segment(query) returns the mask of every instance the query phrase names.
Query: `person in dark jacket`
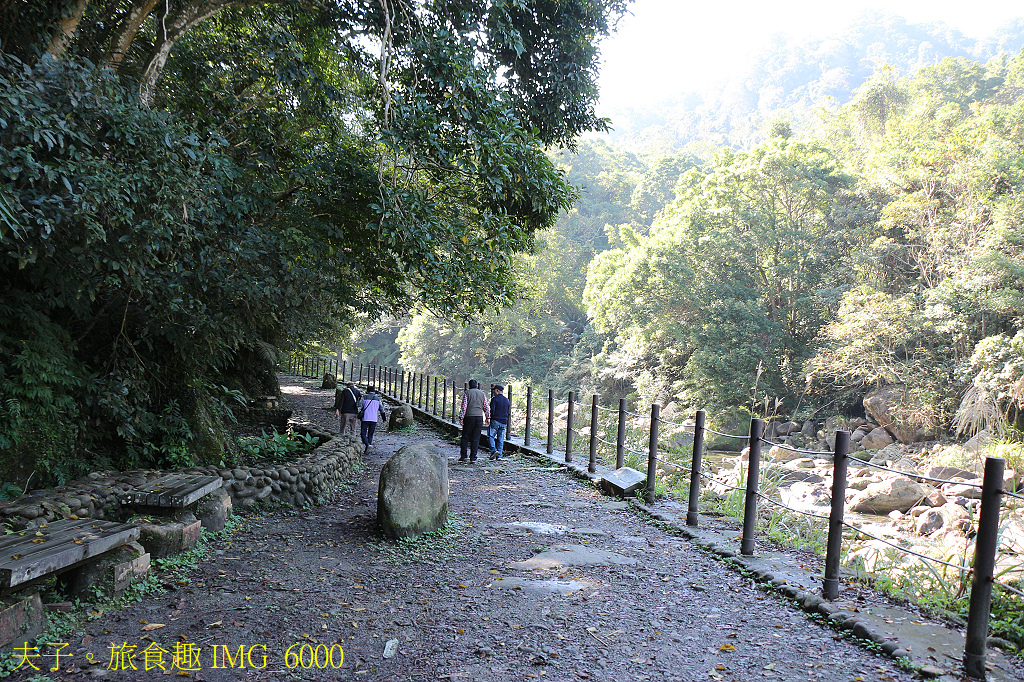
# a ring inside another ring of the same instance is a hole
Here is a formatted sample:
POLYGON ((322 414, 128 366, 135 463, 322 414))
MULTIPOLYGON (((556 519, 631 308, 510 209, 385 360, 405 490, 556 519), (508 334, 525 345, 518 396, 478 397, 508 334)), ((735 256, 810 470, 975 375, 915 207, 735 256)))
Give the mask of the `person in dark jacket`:
POLYGON ((334 407, 336 414, 340 419, 340 430, 342 434, 348 433, 354 437, 358 430, 359 421, 357 408, 361 395, 354 382, 348 381, 345 388, 337 390, 334 407))
POLYGON ((488 401, 485 393, 478 388, 477 380, 469 380, 467 389, 462 398, 459 420, 462 425, 462 433, 460 443, 460 463, 466 462, 468 449, 470 463, 476 462, 481 432, 485 418, 489 419, 490 415, 488 401))
POLYGON ((506 435, 510 412, 510 401, 503 394, 504 387, 500 384, 495 384, 492 389, 492 397, 490 401, 490 423, 488 429, 488 437, 490 449, 490 460, 503 460, 503 446, 506 435))

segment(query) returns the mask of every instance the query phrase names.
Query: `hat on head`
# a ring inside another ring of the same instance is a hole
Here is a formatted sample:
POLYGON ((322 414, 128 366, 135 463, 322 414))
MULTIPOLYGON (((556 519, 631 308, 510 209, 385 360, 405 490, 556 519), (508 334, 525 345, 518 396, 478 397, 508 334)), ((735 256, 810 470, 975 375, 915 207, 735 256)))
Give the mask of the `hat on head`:
POLYGON ((494 390, 502 391, 504 390, 504 386, 500 384, 495 384, 493 387, 494 390))

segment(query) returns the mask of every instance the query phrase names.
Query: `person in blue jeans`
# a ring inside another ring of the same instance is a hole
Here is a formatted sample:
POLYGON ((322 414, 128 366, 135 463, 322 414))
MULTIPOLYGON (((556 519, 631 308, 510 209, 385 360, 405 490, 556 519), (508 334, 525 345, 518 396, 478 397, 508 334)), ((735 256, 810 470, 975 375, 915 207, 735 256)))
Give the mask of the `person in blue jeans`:
POLYGON ((505 440, 510 412, 510 402, 503 394, 504 386, 497 384, 492 387, 492 397, 490 401, 490 421, 488 429, 488 437, 490 449, 490 460, 503 460, 503 445, 505 440))
POLYGON ((364 445, 364 454, 368 453, 371 447, 378 420, 382 419, 386 422, 387 416, 379 397, 375 393, 375 388, 371 385, 358 404, 358 413, 361 423, 361 438, 364 445))

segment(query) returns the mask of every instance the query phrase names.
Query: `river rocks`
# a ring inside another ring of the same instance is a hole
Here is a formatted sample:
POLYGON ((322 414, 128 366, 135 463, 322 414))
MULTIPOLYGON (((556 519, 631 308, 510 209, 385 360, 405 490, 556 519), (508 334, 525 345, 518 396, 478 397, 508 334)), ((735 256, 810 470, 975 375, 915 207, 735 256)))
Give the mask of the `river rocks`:
POLYGON ((894 439, 883 427, 876 427, 862 437, 859 442, 860 446, 869 450, 879 450, 893 443, 894 439))
POLYGON ((378 525, 388 538, 416 537, 439 529, 447 522, 449 493, 447 459, 436 446, 418 443, 405 446, 393 455, 382 469, 379 480, 377 514, 378 525))
POLYGON ((778 492, 784 504, 794 508, 819 513, 824 509, 830 508, 831 503, 831 492, 824 483, 797 482, 778 492))
POLYGON ((884 387, 873 392, 864 398, 863 403, 865 410, 873 420, 892 434, 902 443, 909 443, 934 439, 942 430, 933 422, 918 424, 919 418, 911 418, 922 413, 921 407, 904 387, 884 387))
POLYGON ((941 506, 929 509, 917 517, 916 532, 920 535, 929 535, 941 531, 955 530, 962 533, 966 532, 972 525, 968 511, 962 506, 951 503, 947 503, 941 506))
POLYGON ((851 512, 878 514, 885 515, 894 510, 906 512, 916 505, 932 491, 930 487, 903 477, 885 479, 879 482, 870 484, 863 490, 856 493, 850 501, 848 508, 851 512))
POLYGON ((778 446, 773 446, 767 453, 765 458, 773 462, 787 462, 805 457, 802 453, 797 452, 790 448, 786 448, 778 446))

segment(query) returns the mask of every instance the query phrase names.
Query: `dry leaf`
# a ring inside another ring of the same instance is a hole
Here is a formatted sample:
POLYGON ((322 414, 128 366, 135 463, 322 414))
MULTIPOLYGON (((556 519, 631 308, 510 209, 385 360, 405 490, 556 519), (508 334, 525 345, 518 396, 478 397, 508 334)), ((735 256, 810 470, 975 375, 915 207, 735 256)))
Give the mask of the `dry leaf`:
POLYGON ((735 646, 729 643, 724 643, 719 648, 720 651, 731 652, 736 650, 735 646))
POLYGON ((164 624, 155 623, 151 623, 146 625, 142 628, 142 631, 147 632, 166 627, 166 625, 164 624))
POLYGON ((214 622, 207 625, 207 627, 219 627, 221 626, 223 621, 219 619, 219 621, 214 622))

